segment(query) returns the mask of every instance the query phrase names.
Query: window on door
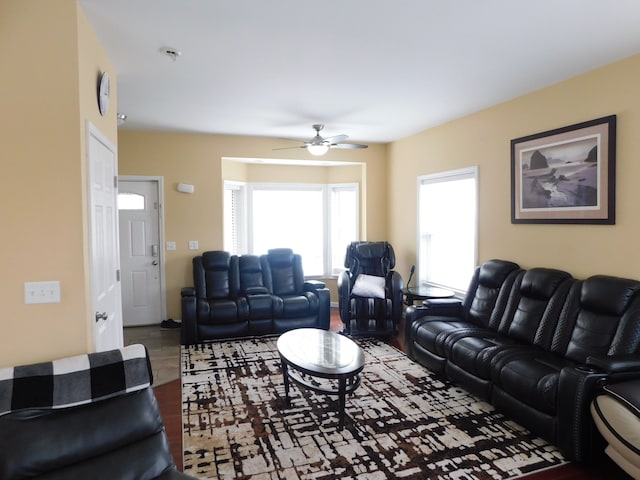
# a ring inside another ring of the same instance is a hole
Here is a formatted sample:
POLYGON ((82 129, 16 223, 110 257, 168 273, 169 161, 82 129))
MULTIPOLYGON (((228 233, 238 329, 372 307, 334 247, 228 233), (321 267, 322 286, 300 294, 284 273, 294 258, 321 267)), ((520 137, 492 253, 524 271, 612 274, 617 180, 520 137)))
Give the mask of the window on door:
POLYGON ((134 193, 124 192, 119 192, 117 199, 118 210, 145 210, 145 196, 134 193))
POLYGON ((446 287, 459 292, 465 292, 477 262, 477 181, 478 173, 477 166, 463 169, 418 177, 418 277, 420 283, 446 287))
POLYGON ((224 229, 224 248, 234 254, 250 253, 262 254, 273 248, 286 247, 301 255, 305 275, 324 277, 338 274, 342 269, 347 245, 358 238, 358 184, 240 184, 233 182, 225 182, 224 229))

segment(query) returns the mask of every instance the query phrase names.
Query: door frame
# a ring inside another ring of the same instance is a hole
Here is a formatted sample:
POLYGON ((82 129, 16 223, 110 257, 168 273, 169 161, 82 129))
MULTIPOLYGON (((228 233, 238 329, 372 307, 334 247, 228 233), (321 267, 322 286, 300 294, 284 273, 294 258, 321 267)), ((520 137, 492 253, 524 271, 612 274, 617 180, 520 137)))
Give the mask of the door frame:
POLYGON ((160 293, 160 311, 162 320, 167 319, 166 281, 165 270, 165 247, 164 224, 164 176, 148 176, 126 175, 118 175, 118 184, 123 181, 156 182, 158 189, 158 211, 159 249, 160 293))

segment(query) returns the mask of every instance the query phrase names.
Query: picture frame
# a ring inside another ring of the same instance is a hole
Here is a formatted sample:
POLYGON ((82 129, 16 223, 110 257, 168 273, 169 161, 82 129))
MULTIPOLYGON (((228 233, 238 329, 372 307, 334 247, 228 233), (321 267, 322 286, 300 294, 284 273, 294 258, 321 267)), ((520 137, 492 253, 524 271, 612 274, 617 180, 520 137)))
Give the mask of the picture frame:
POLYGON ((515 224, 523 223, 538 224, 615 224, 616 129, 616 116, 612 115, 511 140, 511 222, 515 224))

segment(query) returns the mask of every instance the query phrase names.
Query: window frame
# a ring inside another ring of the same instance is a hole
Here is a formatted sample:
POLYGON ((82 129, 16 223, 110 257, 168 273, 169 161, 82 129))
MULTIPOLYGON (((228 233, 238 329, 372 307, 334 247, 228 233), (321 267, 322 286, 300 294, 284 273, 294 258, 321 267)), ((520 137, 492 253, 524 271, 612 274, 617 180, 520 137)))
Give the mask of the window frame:
POLYGON ((475 193, 474 191, 475 202, 473 214, 473 228, 474 232, 472 256, 473 260, 469 278, 470 279, 478 260, 478 231, 479 221, 478 217, 479 209, 479 170, 478 166, 471 166, 458 169, 450 170, 418 176, 417 181, 417 239, 416 243, 417 247, 417 274, 416 276, 418 285, 426 285, 444 288, 454 291, 457 296, 462 296, 467 292, 465 290, 430 280, 426 278, 427 272, 422 271, 420 266, 424 264, 422 256, 423 252, 421 244, 423 234, 424 216, 420 209, 421 203, 422 187, 427 184, 441 183, 451 181, 470 179, 474 180, 475 193))
POLYGON ((247 207, 247 184, 243 182, 233 181, 224 181, 223 186, 223 247, 232 254, 247 250, 247 207), (228 190, 238 192, 238 205, 235 212, 238 218, 236 223, 237 251, 226 244, 227 236, 226 228, 227 224, 226 213, 227 215, 226 194, 228 190))
MULTIPOLYGON (((254 182, 225 181, 223 188, 225 196, 227 190, 242 190, 242 206, 237 213, 242 223, 236 226, 240 252, 231 252, 236 253, 262 254, 267 252, 256 252, 255 247, 253 227, 253 214, 252 207, 254 191, 301 191, 305 190, 322 192, 322 214, 320 218, 322 222, 323 238, 323 273, 316 275, 304 275, 308 278, 336 278, 344 268, 332 265, 332 231, 331 210, 332 194, 337 191, 352 191, 355 195, 355 214, 356 224, 354 242, 360 239, 360 184, 356 182, 330 183, 329 184, 313 183, 254 182)), ((226 218, 223 225, 223 240, 227 237, 226 227, 227 226, 226 218)), ((226 217, 226 196, 225 198, 223 217, 226 217)), ((224 248, 229 248, 225 243, 224 248)))

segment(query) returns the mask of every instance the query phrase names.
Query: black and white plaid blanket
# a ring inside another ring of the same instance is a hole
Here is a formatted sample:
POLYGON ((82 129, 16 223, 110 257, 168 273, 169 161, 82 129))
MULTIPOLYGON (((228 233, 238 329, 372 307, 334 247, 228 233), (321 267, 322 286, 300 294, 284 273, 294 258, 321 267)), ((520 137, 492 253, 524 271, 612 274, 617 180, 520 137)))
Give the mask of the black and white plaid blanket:
POLYGON ((16 411, 33 408, 46 409, 57 409, 90 403, 149 387, 153 380, 146 349, 143 345, 137 344, 114 350, 81 355, 35 364, 0 369, 0 416, 16 411))

